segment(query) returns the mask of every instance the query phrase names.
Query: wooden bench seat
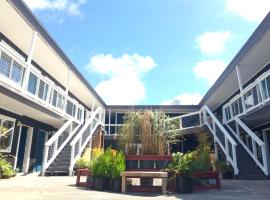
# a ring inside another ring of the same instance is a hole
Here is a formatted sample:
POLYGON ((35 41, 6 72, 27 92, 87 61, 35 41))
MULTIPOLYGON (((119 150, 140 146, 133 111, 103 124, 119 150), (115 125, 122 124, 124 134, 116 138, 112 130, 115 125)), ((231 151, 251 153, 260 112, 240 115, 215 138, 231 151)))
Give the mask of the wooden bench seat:
POLYGON ((167 180, 168 176, 167 172, 158 172, 140 171, 125 171, 121 173, 122 179, 122 193, 126 193, 127 183, 126 179, 129 178, 161 178, 162 180, 162 194, 164 195, 166 194, 167 186, 167 180))

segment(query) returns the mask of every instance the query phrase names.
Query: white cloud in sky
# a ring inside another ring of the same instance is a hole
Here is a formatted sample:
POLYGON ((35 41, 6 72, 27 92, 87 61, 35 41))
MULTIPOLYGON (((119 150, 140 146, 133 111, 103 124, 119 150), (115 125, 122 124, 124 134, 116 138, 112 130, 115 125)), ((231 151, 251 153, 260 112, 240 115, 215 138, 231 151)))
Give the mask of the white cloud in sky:
POLYGON ((270 0, 224 0, 225 6, 225 12, 233 13, 234 14, 238 16, 240 16, 249 21, 258 22, 262 20, 270 10, 270 0))
POLYGON ((24 0, 27 5, 33 10, 47 10, 60 11, 68 13, 69 15, 73 15, 82 16, 82 14, 79 8, 82 5, 86 3, 86 0, 24 0))
POLYGON ((166 100, 161 103, 163 105, 195 105, 199 104, 200 100, 201 102, 202 96, 202 95, 198 93, 184 93, 182 94, 181 94, 177 96, 172 99, 170 99, 166 100))
POLYGON ((207 82, 210 86, 214 83, 224 70, 226 67, 226 63, 220 60, 205 60, 197 63, 193 69, 193 71, 195 74, 197 78, 206 80, 207 82))
POLYGON ((143 79, 145 75, 155 68, 156 64, 153 58, 149 56, 142 56, 138 54, 125 54, 120 57, 115 58, 110 54, 105 55, 103 54, 92 56, 87 66, 90 70, 106 77, 107 79, 102 81, 97 85, 95 89, 104 100, 108 104, 121 104, 125 105, 132 104, 136 104, 145 99, 146 95, 143 79))
POLYGON ((207 31, 204 33, 200 35, 195 38, 196 43, 199 48, 201 52, 201 53, 209 55, 214 55, 222 53, 225 49, 225 46, 226 44, 229 40, 231 38, 232 34, 230 31, 224 31, 220 30, 215 32, 207 31))

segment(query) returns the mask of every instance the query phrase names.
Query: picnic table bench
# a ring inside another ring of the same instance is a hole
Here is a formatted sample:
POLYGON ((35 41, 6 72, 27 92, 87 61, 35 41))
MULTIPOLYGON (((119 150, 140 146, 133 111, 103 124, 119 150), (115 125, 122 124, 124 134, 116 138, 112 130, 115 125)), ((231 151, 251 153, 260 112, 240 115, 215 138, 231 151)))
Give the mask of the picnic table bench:
POLYGON ((162 180, 162 194, 164 195, 166 194, 167 186, 167 180, 168 176, 167 172, 158 172, 140 171, 125 171, 121 173, 122 179, 122 193, 126 193, 127 183, 126 179, 129 178, 161 178, 162 180))

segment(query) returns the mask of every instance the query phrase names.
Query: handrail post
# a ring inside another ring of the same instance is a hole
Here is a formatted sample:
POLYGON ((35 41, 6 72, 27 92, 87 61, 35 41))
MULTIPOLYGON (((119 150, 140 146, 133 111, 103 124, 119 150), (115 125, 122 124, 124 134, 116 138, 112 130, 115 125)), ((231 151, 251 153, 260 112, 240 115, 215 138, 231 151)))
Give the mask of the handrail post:
POLYGON ((229 153, 228 141, 227 137, 223 137, 225 138, 225 145, 226 155, 227 161, 229 156, 230 156, 229 153))
POLYGON ((264 171, 265 175, 269 175, 268 166, 267 160, 266 153, 265 145, 261 146, 262 153, 262 157, 263 161, 264 171))
POLYGON ((69 170, 69 176, 72 176, 73 169, 74 163, 74 159, 75 147, 73 144, 71 147, 71 158, 69 170))
POLYGON ((256 144, 253 138, 251 138, 252 140, 252 145, 253 155, 256 160, 257 158, 257 151, 256 144))
POLYGON ((42 174, 40 175, 44 176, 45 174, 46 166, 48 158, 49 148, 49 147, 45 145, 44 155, 43 159, 42 170, 42 174))
POLYGON ((237 161, 236 150, 236 146, 234 145, 232 145, 233 156, 233 160, 234 166, 233 165, 234 169, 234 174, 237 175, 238 175, 239 171, 237 167, 237 161))

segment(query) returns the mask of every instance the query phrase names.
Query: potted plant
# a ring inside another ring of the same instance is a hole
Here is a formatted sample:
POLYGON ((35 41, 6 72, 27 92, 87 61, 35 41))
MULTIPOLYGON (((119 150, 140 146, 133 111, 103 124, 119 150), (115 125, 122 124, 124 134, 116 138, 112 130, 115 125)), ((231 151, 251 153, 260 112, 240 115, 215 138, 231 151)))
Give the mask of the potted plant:
POLYGON ((126 166, 125 165, 125 157, 123 152, 121 151, 117 152, 115 151, 113 152, 112 150, 113 157, 112 162, 113 160, 112 171, 111 169, 112 186, 112 191, 115 192, 120 192, 121 190, 121 172, 125 171, 126 166), (117 153, 114 153, 115 152, 117 153))
POLYGON ((16 174, 16 170, 13 170, 12 165, 8 162, 6 160, 5 156, 4 156, 0 154, 0 179, 3 178, 7 179, 8 178, 14 177, 16 174))
POLYGON ((111 161, 111 154, 110 150, 106 150, 105 152, 93 161, 92 167, 92 171, 94 175, 95 181, 95 189, 100 190, 109 190, 110 181, 111 173, 112 162, 111 161))

